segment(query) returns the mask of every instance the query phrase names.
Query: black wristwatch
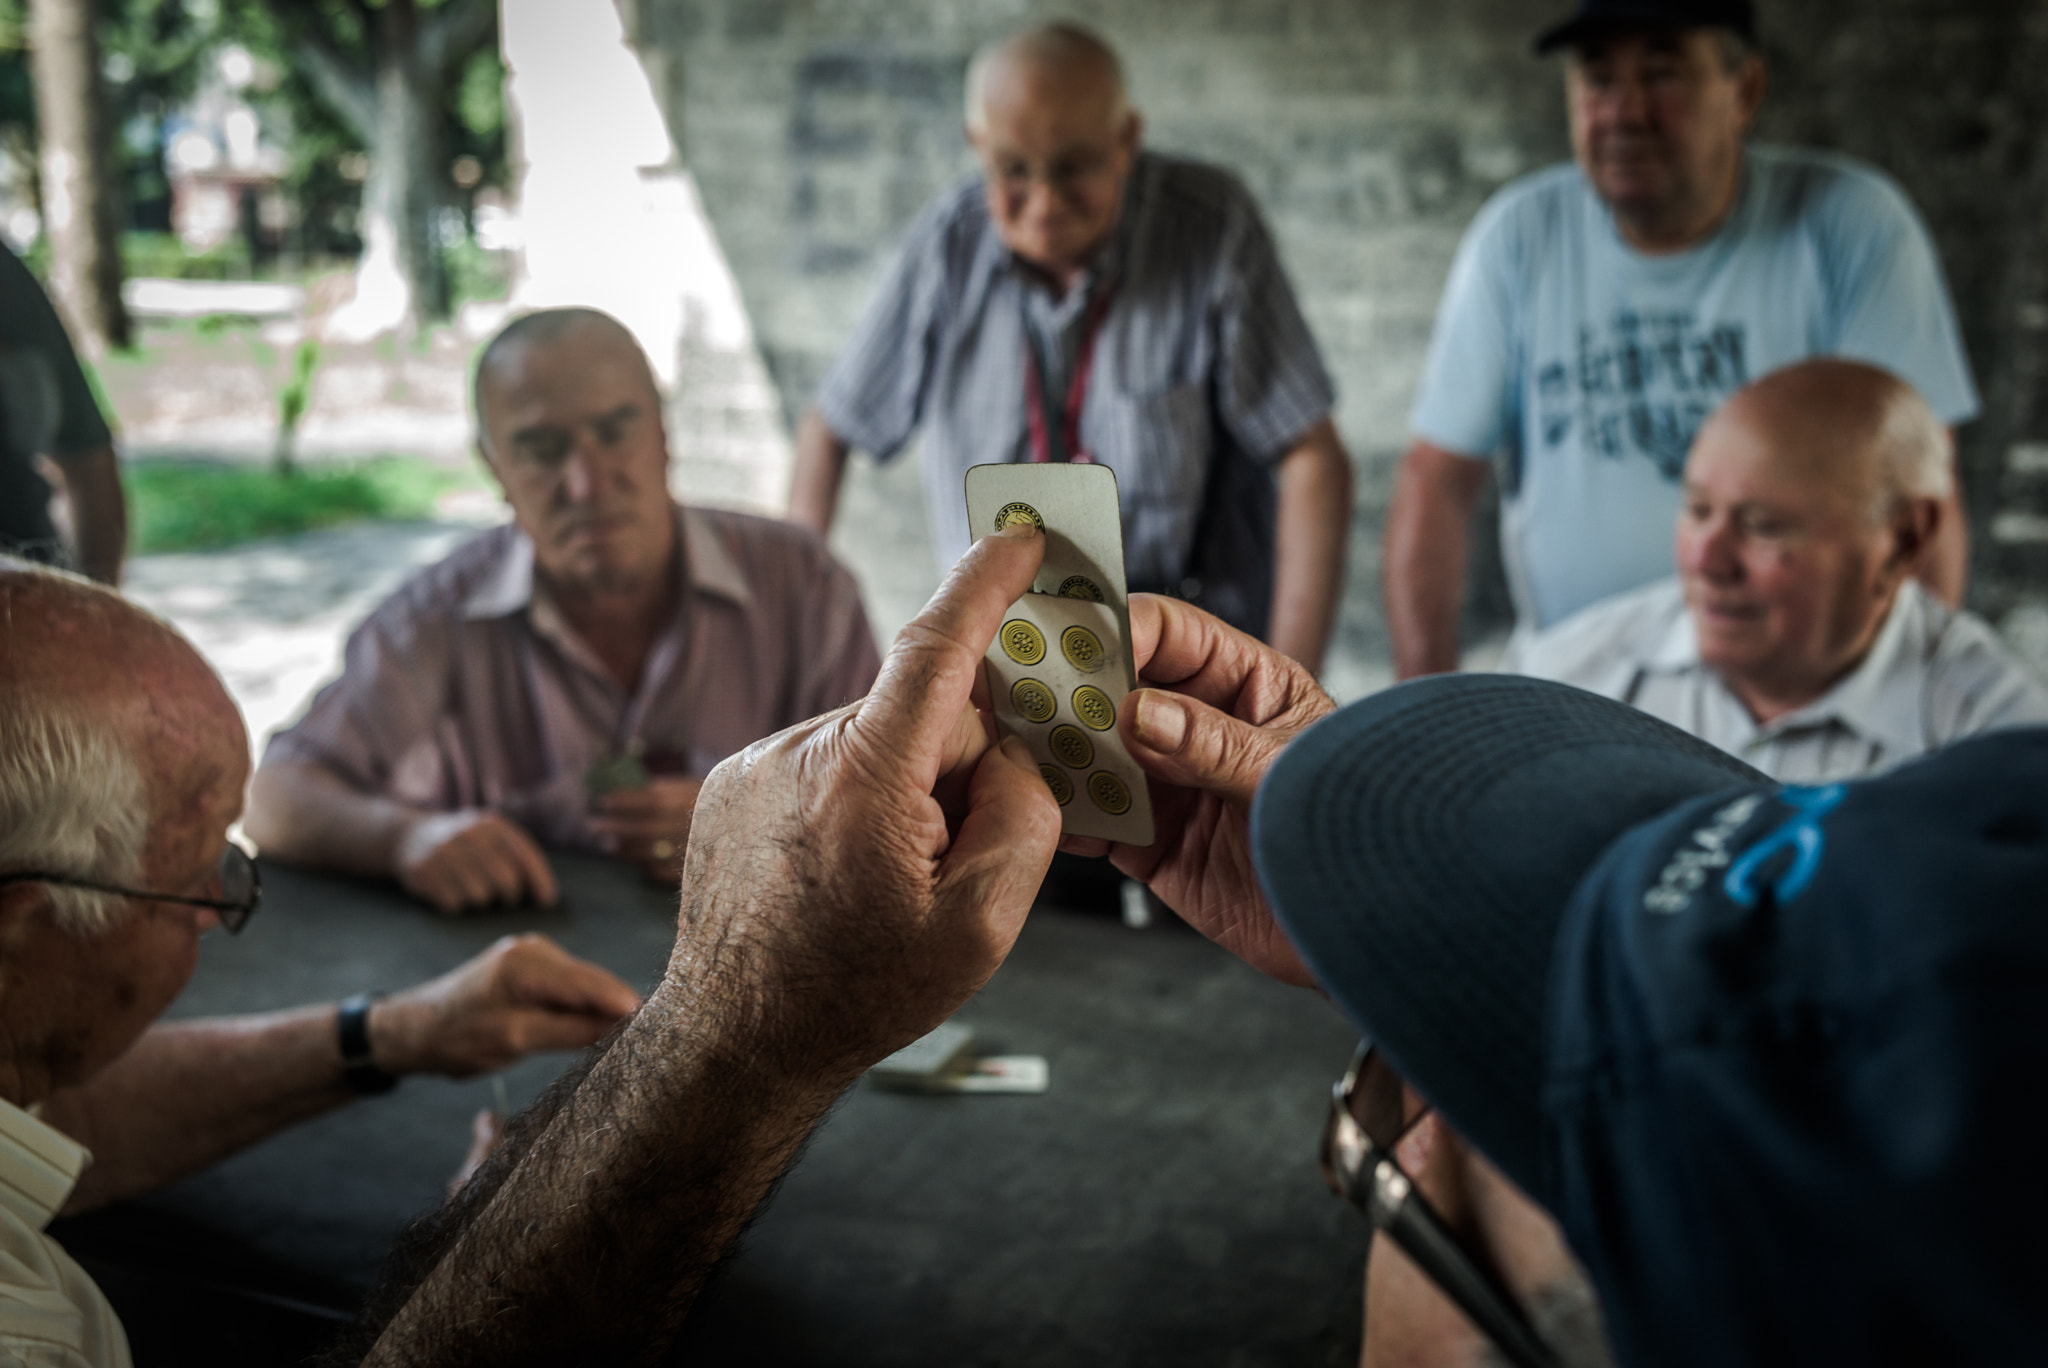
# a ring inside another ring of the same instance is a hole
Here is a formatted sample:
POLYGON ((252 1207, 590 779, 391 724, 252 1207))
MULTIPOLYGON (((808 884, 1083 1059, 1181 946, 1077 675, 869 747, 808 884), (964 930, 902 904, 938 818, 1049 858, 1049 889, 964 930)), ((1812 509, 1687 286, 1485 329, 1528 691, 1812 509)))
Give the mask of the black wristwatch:
POLYGON ((339 1046, 342 1059, 344 1077, 352 1092, 362 1096, 388 1093, 398 1085, 399 1079, 380 1068, 374 1061, 368 1034, 367 1018, 371 1006, 382 994, 359 993, 340 1003, 337 1022, 339 1046))

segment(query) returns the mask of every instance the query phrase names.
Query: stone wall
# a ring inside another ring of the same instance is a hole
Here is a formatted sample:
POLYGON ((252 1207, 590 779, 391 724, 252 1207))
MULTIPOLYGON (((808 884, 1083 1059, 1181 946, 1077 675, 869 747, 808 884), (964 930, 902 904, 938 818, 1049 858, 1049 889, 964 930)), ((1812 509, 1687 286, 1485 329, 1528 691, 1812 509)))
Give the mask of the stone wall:
POLYGON ((1971 0, 1947 5, 1927 0, 1783 0, 1771 8, 1770 52, 1777 80, 1764 129, 1773 138, 1839 148, 1883 166, 1901 181, 1933 229, 1954 294, 1984 406, 1982 417, 1961 432, 1961 456, 1973 533, 1972 605, 1996 618, 2036 661, 2048 658, 2048 414, 2048 65, 2048 4, 2040 0, 1971 0))
MULTIPOLYGON (((1558 71, 1528 55, 1529 36, 1564 5, 1461 0, 1100 0, 1084 15, 1123 51, 1151 144, 1232 164, 1260 198, 1341 390, 1338 420, 1361 474, 1343 631, 1349 658, 1384 661, 1377 563, 1380 525, 1434 308, 1461 230, 1488 194, 1508 179, 1567 154, 1558 71)), ((967 54, 985 38, 1063 10, 1019 0, 625 0, 632 28, 666 98, 672 128, 738 278, 772 374, 793 417, 846 335, 902 227, 928 195, 971 166, 959 136, 961 78, 967 54)), ((2028 614, 2027 591, 2048 569, 2048 273, 2040 232, 2048 206, 2048 0, 1766 0, 1767 43, 1776 79, 1762 134, 1843 149, 1877 162, 1901 181, 1932 222, 1961 308, 1987 415, 1965 432, 1964 460, 1977 530, 1977 602, 1997 615, 2028 614)), ((854 506, 891 522, 902 565, 893 570, 904 594, 928 583, 908 469, 861 472, 854 506)), ((1506 601, 1495 578, 1473 627, 1497 621, 1506 601)), ((2037 623, 2048 656, 2048 610, 2037 623)))

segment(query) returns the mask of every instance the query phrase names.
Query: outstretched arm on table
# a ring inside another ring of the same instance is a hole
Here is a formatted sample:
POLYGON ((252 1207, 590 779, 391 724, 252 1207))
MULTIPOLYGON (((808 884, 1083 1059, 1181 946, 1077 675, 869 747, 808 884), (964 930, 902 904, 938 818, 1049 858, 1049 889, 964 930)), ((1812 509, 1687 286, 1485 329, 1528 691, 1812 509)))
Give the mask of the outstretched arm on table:
POLYGON ((997 747, 970 701, 983 654, 1010 603, 1029 586, 1043 555, 1043 538, 1028 527, 980 541, 893 646, 874 691, 863 701, 765 740, 723 764, 705 782, 689 837, 678 936, 664 983, 529 1140, 515 1135, 486 1169, 469 1220, 386 1328, 366 1361, 381 1364, 644 1362, 658 1358, 703 1283, 827 1108, 869 1065, 939 1024, 987 980, 1012 946, 1057 841, 1059 813, 1026 748, 1013 740, 997 747))

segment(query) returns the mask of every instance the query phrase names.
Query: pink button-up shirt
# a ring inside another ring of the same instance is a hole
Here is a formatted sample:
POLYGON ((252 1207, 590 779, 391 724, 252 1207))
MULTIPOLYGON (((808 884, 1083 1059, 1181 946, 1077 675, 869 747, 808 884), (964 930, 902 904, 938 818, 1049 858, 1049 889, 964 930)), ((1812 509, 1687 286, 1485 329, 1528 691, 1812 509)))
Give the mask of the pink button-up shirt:
POLYGON ((550 845, 593 849, 587 781, 593 765, 634 753, 651 773, 700 775, 755 740, 864 695, 879 669, 876 649, 854 582, 814 535, 792 525, 736 513, 677 506, 681 582, 674 619, 657 636, 635 689, 624 691, 568 626, 535 580, 532 542, 513 524, 487 531, 399 588, 350 636, 342 676, 319 692, 302 721, 272 739, 263 761, 318 763, 357 788, 428 810, 493 807, 550 845))

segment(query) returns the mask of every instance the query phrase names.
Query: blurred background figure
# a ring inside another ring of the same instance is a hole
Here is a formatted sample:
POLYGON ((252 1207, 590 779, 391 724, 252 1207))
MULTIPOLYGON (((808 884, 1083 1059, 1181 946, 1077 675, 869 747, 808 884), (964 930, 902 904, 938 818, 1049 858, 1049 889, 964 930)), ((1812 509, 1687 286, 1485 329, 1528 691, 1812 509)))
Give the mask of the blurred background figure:
POLYGON ((0 1351, 13 1361, 127 1365, 127 1335, 95 1282, 42 1229, 61 1210, 82 1210, 161 1188, 278 1132, 420 1072, 462 1077, 503 1067, 535 1051, 585 1048, 640 1005, 636 993, 608 971, 568 955, 544 937, 508 937, 468 963, 397 994, 235 1017, 158 1023, 196 969, 202 935, 221 926, 236 935, 259 907, 261 890, 252 861, 227 835, 242 807, 249 743, 229 695, 195 651, 165 624, 84 580, 0 557, 0 1132, 0 1251, 0 1351))
POLYGON ((485 532, 403 585, 352 635, 343 671, 293 727, 273 738, 252 784, 248 830, 269 855, 321 868, 390 877, 440 910, 556 901, 556 881, 540 846, 614 854, 673 884, 701 780, 720 761, 769 733, 862 696, 874 678, 878 657, 855 584, 813 535, 780 521, 678 505, 667 496, 669 453, 659 394, 645 356, 622 323, 592 309, 562 309, 521 316, 490 342, 477 363, 477 449, 512 507, 514 521, 485 532))
POLYGON ((1215 166, 1141 150, 1142 118, 1128 105, 1121 62, 1091 31, 1064 24, 1029 30, 983 48, 968 67, 965 130, 981 169, 926 206, 799 429, 790 518, 821 533, 831 527, 847 456, 856 447, 888 460, 923 428, 928 521, 938 565, 950 566, 970 542, 961 493, 965 470, 987 462, 1093 460, 1117 471, 1129 588, 1195 600, 1310 667, 1320 669, 1341 592, 1351 486, 1348 458, 1328 416, 1335 394, 1255 204, 1236 176, 1215 166))
MULTIPOLYGON (((1599 599, 1662 576, 1667 565, 1666 528, 1679 499, 1678 475, 1695 430, 1723 399, 1751 379, 1810 354, 1837 354, 1867 360, 1905 377, 1951 426, 1976 416, 1978 403, 1940 266, 1924 225, 1897 186, 1876 170, 1833 154, 1748 144, 1767 86, 1750 0, 1587 0, 1578 13, 1540 36, 1537 51, 1566 50, 1566 100, 1575 162, 1518 181, 1494 197, 1468 231, 1444 295, 1387 526, 1383 586, 1399 676, 1455 669, 1471 518, 1493 457, 1502 481, 1501 542, 1519 630, 1536 631, 1599 599)), ((1946 602, 1960 603, 1967 563, 1966 526, 1955 493, 1920 572, 1946 602)))
POLYGON ((1980 730, 2048 722, 2048 691, 2013 659, 1983 620, 1943 604, 1914 579, 1940 540, 1941 523, 1954 499, 1948 435, 1925 401, 1897 377, 1862 363, 1828 359, 1794 364, 1740 389, 1701 429, 1685 467, 1675 549, 1678 575, 1601 602, 1511 646, 1501 668, 1577 685, 1635 705, 1728 751, 1778 780, 1809 785, 1881 771, 1980 730))
POLYGON ((73 567, 105 583, 118 584, 127 544, 127 510, 111 433, 64 328, 38 282, 12 251, 0 244, 0 550, 73 567), (53 495, 62 495, 64 529, 52 513, 53 495))

